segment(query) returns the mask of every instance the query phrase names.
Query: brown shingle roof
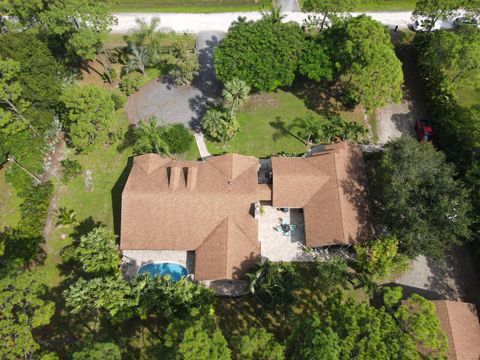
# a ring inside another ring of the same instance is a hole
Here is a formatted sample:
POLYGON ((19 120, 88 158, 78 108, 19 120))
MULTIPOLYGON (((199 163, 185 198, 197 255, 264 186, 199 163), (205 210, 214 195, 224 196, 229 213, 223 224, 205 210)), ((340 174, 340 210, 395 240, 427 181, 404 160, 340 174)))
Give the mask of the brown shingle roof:
POLYGON ((475 304, 452 301, 433 301, 441 325, 448 339, 449 346, 448 353, 449 360, 476 360, 480 359, 480 325, 475 304))
POLYGON ((366 239, 371 233, 370 223, 368 219, 368 198, 362 153, 359 146, 346 143, 327 145, 323 151, 312 156, 304 158, 272 158, 273 186, 273 206, 282 207, 304 208, 306 242, 307 246, 316 247, 338 244, 351 244, 366 239))
POLYGON ((132 169, 122 195, 121 249, 170 250, 198 250, 196 257, 196 278, 212 280, 221 278, 225 274, 230 278, 238 277, 245 268, 242 264, 259 255, 258 230, 257 222, 251 215, 252 204, 257 201, 258 181, 257 183, 258 160, 252 157, 237 155, 230 155, 213 158, 201 162, 177 161, 150 154, 135 157, 132 169), (214 256, 203 256, 202 249, 206 249, 210 244, 200 247, 208 238, 212 244, 221 234, 224 246, 230 246, 222 253, 227 256, 226 265, 232 268, 228 269, 214 256), (223 223, 230 224, 229 231, 211 235, 223 223), (242 230, 243 236, 238 236, 234 226, 242 230), (242 252, 231 251, 236 246, 241 246, 242 252), (212 274, 221 277, 210 278, 206 275, 212 274))

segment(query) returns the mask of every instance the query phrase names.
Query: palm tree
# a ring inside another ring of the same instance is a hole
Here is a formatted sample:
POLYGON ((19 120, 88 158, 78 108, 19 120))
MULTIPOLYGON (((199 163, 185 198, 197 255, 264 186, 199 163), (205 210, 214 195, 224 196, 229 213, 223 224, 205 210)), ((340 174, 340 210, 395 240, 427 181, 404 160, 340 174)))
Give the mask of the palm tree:
POLYGON ((135 21, 138 27, 131 31, 125 38, 130 48, 134 45, 138 47, 144 47, 148 49, 148 52, 152 59, 155 63, 159 58, 161 49, 160 42, 161 38, 165 35, 158 31, 158 27, 160 26, 160 17, 155 17, 150 20, 150 23, 148 23, 142 18, 137 18, 135 21))
POLYGON ((129 72, 133 71, 138 70, 145 76, 145 69, 148 63, 150 58, 149 53, 145 46, 138 46, 134 44, 130 44, 130 49, 133 55, 129 59, 128 63, 126 66, 126 71, 129 72))
POLYGON ((233 78, 233 79, 225 83, 222 93, 225 103, 230 106, 230 116, 233 117, 234 113, 236 107, 244 103, 248 99, 250 88, 244 81, 237 78, 233 78))
POLYGON ((58 220, 56 224, 58 226, 70 226, 68 225, 74 226, 78 225, 78 222, 76 218, 76 214, 74 210, 72 209, 66 209, 65 207, 61 207, 58 211, 58 220))
POLYGON ((269 12, 263 12, 262 14, 262 18, 266 20, 270 21, 273 23, 278 23, 282 21, 286 16, 281 14, 281 7, 279 6, 272 6, 271 11, 269 12))
POLYGON ((135 137, 134 152, 138 154, 142 154, 154 152, 154 153, 161 154, 169 155, 170 153, 169 147, 167 142, 163 138, 163 134, 162 127, 158 126, 157 118, 151 117, 147 122, 143 121, 139 122, 139 127, 135 131, 135 137))
POLYGON ((298 129, 298 136, 304 140, 304 144, 307 146, 311 144, 311 142, 316 141, 322 138, 323 132, 323 128, 321 122, 317 119, 314 118, 312 114, 308 113, 305 117, 299 117, 295 119, 290 126, 290 130, 297 128, 298 129))
POLYGON ((343 125, 343 129, 342 140, 352 140, 356 142, 358 141, 359 136, 366 134, 369 130, 360 124, 355 122, 349 122, 345 121, 343 125))
POLYGON ((333 142, 339 137, 340 137, 343 131, 344 126, 344 122, 340 116, 336 115, 334 116, 329 118, 327 122, 323 125, 323 137, 324 141, 329 142, 333 142))

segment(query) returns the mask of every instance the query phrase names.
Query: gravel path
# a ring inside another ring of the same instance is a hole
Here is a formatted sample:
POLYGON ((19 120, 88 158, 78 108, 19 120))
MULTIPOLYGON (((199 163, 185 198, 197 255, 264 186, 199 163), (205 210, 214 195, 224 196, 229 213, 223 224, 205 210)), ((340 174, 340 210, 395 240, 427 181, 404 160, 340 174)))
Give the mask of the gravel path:
MULTIPOLYGON (((257 20, 261 18, 261 12, 237 12, 233 13, 211 13, 207 14, 179 13, 117 13, 113 15, 118 19, 118 24, 112 27, 112 33, 125 33, 129 30, 136 27, 135 19, 139 18, 143 18, 148 21, 154 17, 160 17, 163 30, 174 31, 180 33, 200 33, 204 31, 221 31, 226 32, 233 21, 237 20, 238 16, 245 17, 249 20, 257 20)), ((411 17, 411 12, 367 12, 366 14, 386 25, 393 27, 397 25, 401 28, 405 28, 412 22, 411 17)), ((286 16, 284 21, 294 21, 300 24, 310 14, 293 11, 285 11, 281 12, 286 16)), ((440 21, 441 26, 445 28, 450 28, 453 26, 452 21, 444 22, 440 21)), ((354 17, 362 13, 351 13, 354 17)))
POLYGON ((474 267, 468 251, 466 247, 455 249, 448 254, 445 261, 433 260, 421 256, 414 261, 410 270, 392 282, 404 288, 404 297, 413 293, 417 293, 431 300, 437 300, 441 299, 470 302, 480 304, 480 291, 479 280, 476 275, 474 267))
POLYGON ((129 120, 132 124, 136 124, 140 121, 156 116, 160 123, 182 123, 189 127, 195 132, 199 130, 199 122, 206 109, 207 102, 213 102, 217 100, 221 90, 221 86, 216 80, 214 75, 213 60, 212 54, 214 45, 215 47, 224 35, 222 32, 203 32, 198 35, 196 48, 199 55, 200 69, 198 77, 191 86, 184 86, 178 87, 173 84, 172 81, 166 78, 154 80, 142 88, 136 93, 129 97, 125 109, 129 120))

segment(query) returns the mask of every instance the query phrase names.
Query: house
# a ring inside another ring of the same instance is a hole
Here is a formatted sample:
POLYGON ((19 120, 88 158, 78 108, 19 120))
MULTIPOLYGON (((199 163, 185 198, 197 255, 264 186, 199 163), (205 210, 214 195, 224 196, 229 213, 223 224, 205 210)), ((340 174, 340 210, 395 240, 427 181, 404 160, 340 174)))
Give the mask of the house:
MULTIPOLYGON (((122 195, 121 231, 120 246, 123 255, 132 265, 133 270, 148 262, 174 262, 186 267, 196 280, 202 281, 229 280, 241 279, 247 270, 262 257, 268 257, 266 240, 259 233, 259 220, 254 211, 260 204, 274 211, 278 208, 286 208, 297 211, 305 221, 299 227, 298 233, 305 234, 301 246, 316 248, 334 245, 350 245, 367 238, 370 232, 368 217, 368 200, 362 154, 359 146, 346 143, 341 143, 323 147, 305 157, 276 157, 260 160, 255 157, 233 154, 211 157, 203 161, 179 161, 153 154, 148 154, 135 157, 131 171, 122 195)), ((292 244, 292 239, 274 233, 273 225, 267 224, 265 228, 280 240, 292 244)))
POLYGON ((480 325, 475 304, 453 301, 442 301, 433 301, 441 326, 447 336, 448 342, 448 358, 451 360, 476 360, 480 359, 480 325))

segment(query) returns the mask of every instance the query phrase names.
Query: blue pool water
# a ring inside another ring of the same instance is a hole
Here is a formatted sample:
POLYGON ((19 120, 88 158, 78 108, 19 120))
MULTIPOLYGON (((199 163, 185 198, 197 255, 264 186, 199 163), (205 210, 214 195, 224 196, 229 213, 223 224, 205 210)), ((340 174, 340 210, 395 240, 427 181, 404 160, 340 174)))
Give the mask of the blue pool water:
POLYGON ((152 263, 146 264, 140 267, 137 274, 141 274, 148 273, 152 277, 156 276, 156 275, 160 276, 164 276, 169 275, 172 281, 179 281, 183 277, 187 276, 188 272, 186 268, 178 264, 174 263, 168 263, 165 262, 161 263, 152 263))

